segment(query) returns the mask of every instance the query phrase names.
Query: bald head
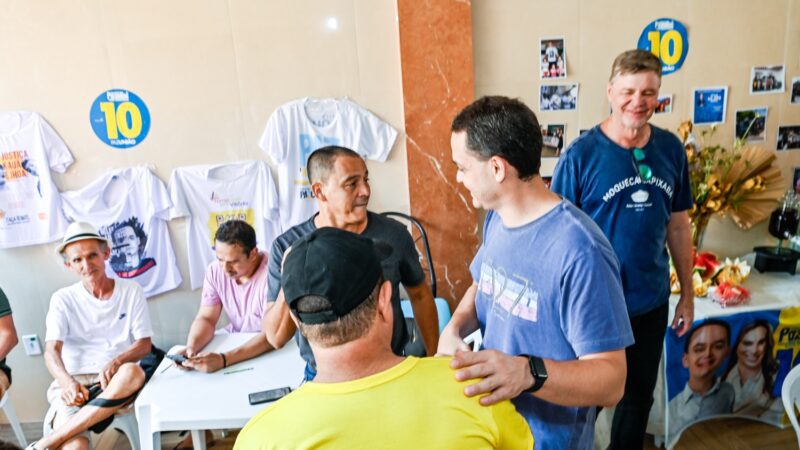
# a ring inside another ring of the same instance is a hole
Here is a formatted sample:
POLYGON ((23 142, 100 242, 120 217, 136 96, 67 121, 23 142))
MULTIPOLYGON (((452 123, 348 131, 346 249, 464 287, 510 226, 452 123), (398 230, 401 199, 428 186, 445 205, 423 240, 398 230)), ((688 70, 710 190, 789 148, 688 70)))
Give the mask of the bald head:
POLYGON ((326 146, 312 152, 307 161, 307 172, 309 180, 311 184, 328 181, 327 180, 333 168, 335 162, 338 157, 350 157, 362 159, 360 155, 354 151, 348 148, 336 146, 326 146))

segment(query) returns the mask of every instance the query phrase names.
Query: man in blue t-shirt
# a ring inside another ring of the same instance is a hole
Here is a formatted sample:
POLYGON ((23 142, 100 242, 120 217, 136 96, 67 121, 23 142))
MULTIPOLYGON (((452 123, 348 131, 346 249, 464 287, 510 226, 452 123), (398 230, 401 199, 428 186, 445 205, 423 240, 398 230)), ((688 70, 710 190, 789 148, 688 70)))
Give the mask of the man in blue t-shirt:
POLYGON ((504 97, 483 97, 467 107, 453 120, 451 142, 453 159, 458 169, 457 178, 471 193, 473 206, 488 209, 482 244, 471 265, 472 283, 439 339, 439 354, 454 354, 453 366, 457 380, 483 378, 465 389, 467 396, 482 395, 481 404, 488 405, 510 398, 531 426, 537 449, 592 449, 596 405, 613 406, 623 396, 625 369, 624 348, 633 342, 625 308, 618 266, 613 250, 599 228, 581 211, 548 190, 539 174, 542 140, 539 124, 533 112, 521 102, 504 97), (479 327, 483 333, 483 350, 471 353, 462 339, 479 327))
POLYGON ((642 448, 668 319, 669 277, 669 248, 682 289, 672 325, 681 336, 690 328, 693 320, 692 257, 690 226, 687 211, 692 205, 686 154, 682 145, 673 134, 647 123, 658 104, 658 96, 661 79, 661 62, 652 53, 641 50, 630 50, 619 55, 614 62, 607 92, 612 112, 607 119, 574 141, 559 161, 553 178, 552 189, 571 201, 595 221, 609 240, 620 263, 622 283, 631 325, 636 343, 625 350, 628 368, 624 397, 614 413, 611 434, 611 449, 642 448))

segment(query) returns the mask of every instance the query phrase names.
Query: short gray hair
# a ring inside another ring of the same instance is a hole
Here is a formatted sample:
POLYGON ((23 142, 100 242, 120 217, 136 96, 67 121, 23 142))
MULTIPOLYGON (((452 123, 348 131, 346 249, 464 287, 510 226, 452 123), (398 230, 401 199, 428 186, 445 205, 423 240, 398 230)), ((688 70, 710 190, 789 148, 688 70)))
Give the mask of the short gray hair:
MULTIPOLYGON (((379 292, 384 281, 381 276, 372 292, 363 302, 347 314, 333 321, 321 324, 308 324, 298 321, 301 333, 312 343, 325 347, 335 347, 360 338, 366 334, 374 322, 377 312, 379 292)), ((296 308, 299 313, 311 313, 328 310, 332 307, 327 298, 319 296, 310 295, 297 299, 296 308)))
POLYGON ((659 58, 652 53, 648 51, 640 49, 632 49, 624 52, 617 56, 613 63, 609 81, 613 82, 617 76, 625 74, 634 74, 642 72, 654 72, 660 79, 662 76, 662 66, 659 58))

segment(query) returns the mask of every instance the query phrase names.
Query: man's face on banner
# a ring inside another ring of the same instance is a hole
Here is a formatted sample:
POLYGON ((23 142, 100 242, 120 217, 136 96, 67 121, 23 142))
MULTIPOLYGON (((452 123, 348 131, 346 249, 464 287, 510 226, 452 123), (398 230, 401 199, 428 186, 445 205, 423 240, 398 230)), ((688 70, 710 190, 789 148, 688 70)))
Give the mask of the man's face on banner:
POLYGON ((688 351, 683 357, 683 366, 689 369, 690 376, 693 378, 713 378, 715 372, 721 365, 729 350, 728 334, 726 329, 722 325, 710 324, 698 329, 692 336, 689 344, 688 351))

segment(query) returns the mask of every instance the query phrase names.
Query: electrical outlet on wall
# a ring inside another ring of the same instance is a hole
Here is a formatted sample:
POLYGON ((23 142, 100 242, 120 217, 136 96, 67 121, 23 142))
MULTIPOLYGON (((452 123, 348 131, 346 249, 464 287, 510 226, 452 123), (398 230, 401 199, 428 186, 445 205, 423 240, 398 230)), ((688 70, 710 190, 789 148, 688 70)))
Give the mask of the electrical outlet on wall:
POLYGON ((32 334, 28 335, 21 336, 26 354, 29 356, 40 355, 42 352, 39 340, 37 334, 32 334))

